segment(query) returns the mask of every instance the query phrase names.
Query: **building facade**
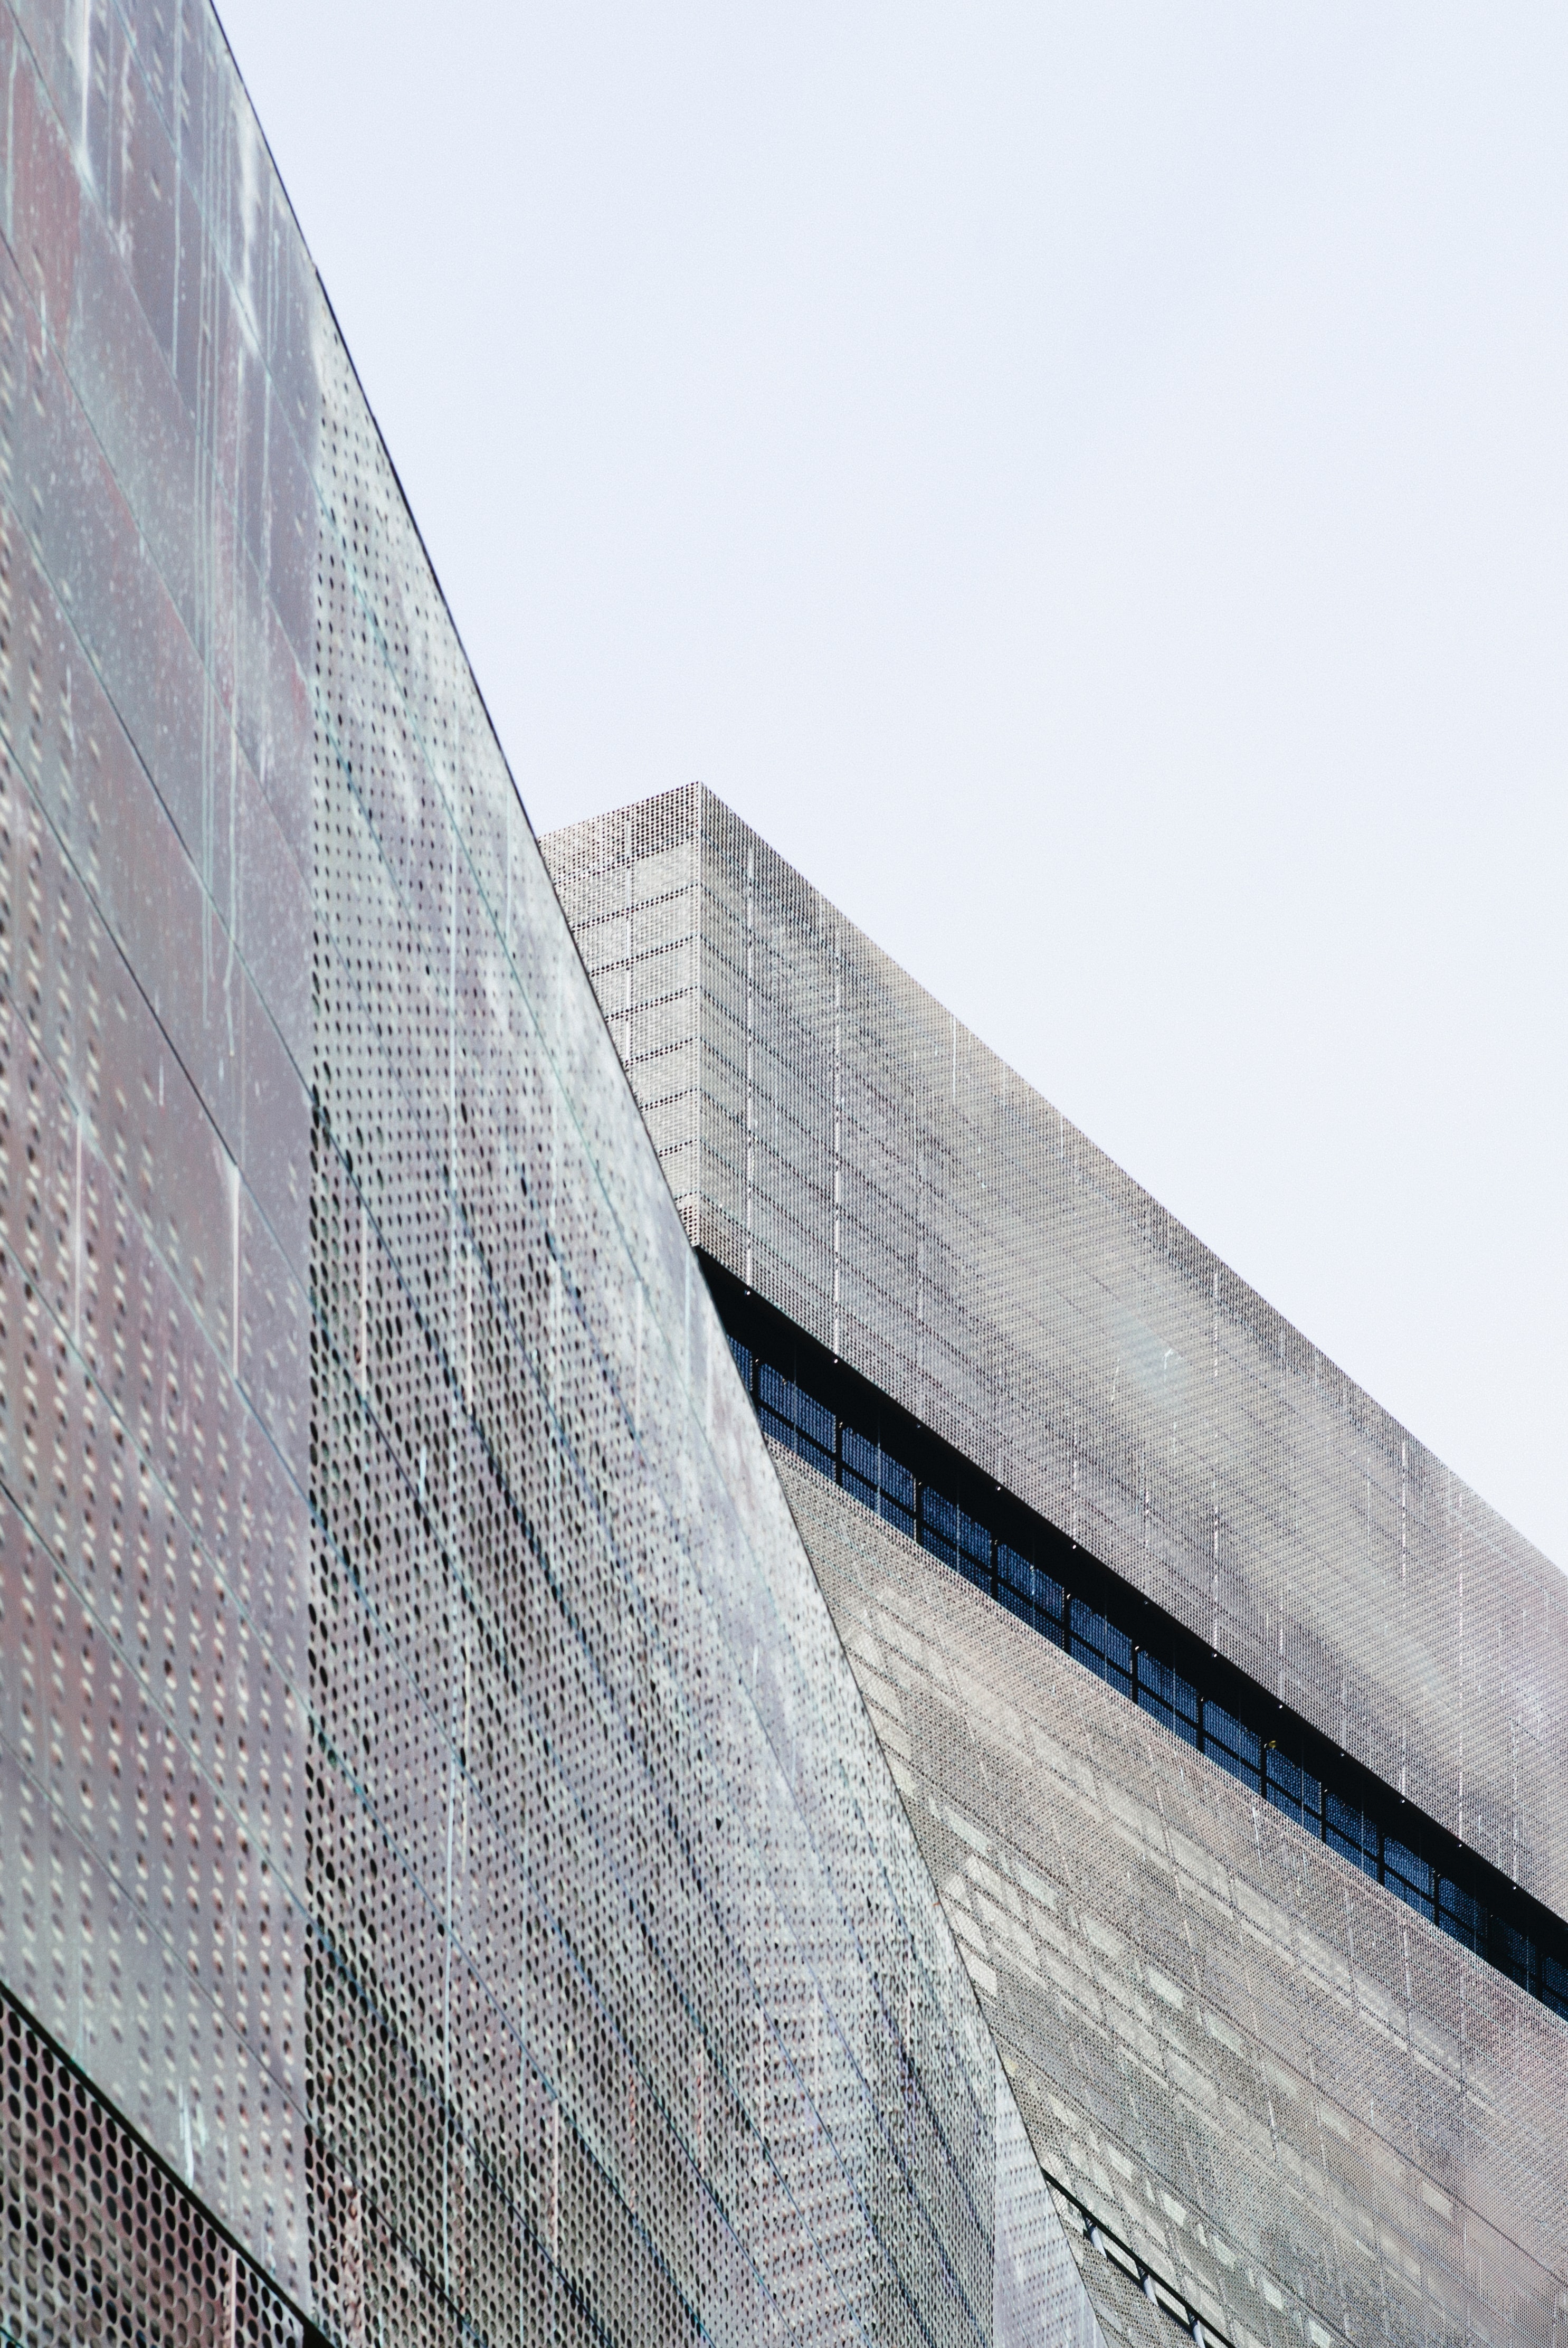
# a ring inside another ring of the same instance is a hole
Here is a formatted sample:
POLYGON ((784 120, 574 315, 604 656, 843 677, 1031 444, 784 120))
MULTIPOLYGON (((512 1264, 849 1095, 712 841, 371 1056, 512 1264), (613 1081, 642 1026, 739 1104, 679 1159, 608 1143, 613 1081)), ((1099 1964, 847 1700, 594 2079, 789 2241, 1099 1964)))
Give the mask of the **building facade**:
MULTIPOLYGON (((1237 2340, 1568 2340, 1568 1622, 1563 1577, 706 792, 695 785, 555 835, 543 847, 965 1959, 1040 2163, 1216 2329, 1237 2340)), ((1110 2290, 1110 2267, 1088 2263, 1091 2293, 1110 2290)))
POLYGON ((5 2070, 0 2335, 17 2344, 764 2341, 979 2343, 1099 2337, 1061 2220, 709 1294, 263 139, 206 0, 0 0, 0 2009, 5 2070))
POLYGON ((702 794, 683 794, 550 844, 551 883, 261 133, 207 0, 0 0, 0 2338, 271 2348, 444 2342, 979 2343, 1563 2338, 1563 1635, 1556 1578, 702 794))

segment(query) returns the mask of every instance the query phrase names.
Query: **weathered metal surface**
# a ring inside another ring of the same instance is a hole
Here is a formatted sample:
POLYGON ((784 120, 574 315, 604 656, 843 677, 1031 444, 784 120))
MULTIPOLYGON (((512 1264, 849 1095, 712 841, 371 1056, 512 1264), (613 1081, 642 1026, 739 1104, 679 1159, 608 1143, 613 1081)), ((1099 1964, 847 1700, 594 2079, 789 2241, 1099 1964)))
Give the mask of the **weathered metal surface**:
MULTIPOLYGON (((783 2338, 963 2343, 1016 2339, 1027 2294, 995 2297, 999 2085, 988 2034, 467 668, 220 33, 206 5, 18 0, 0 15, 0 1978, 252 2259, 333 2340, 783 2338)), ((38 2219, 30 2185, 9 2210, 13 2243, 38 2219)))

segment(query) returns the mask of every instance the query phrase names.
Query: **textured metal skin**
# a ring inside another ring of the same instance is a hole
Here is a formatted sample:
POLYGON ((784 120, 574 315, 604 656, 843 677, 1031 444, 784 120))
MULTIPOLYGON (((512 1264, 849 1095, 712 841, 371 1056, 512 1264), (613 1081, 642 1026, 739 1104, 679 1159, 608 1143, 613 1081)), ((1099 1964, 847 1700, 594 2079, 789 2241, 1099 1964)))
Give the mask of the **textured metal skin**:
POLYGON ((544 849, 692 1239, 815 1337, 1559 1915, 1568 1915, 1568 1587, 1563 1577, 711 796, 695 785, 550 837, 544 849))
POLYGON ((967 1960, 1037 2152, 1234 2341, 1568 2343, 1568 2028, 1532 1998, 1286 1820, 932 1557, 807 1468, 781 1456, 780 1473, 967 1960))
POLYGON ((0 2260, 0 2338, 32 2348, 84 2348, 84 2343, 130 2342, 213 2348, 314 2348, 296 2311, 287 2307, 247 2258, 216 2229, 200 2203, 119 2122, 111 2108, 36 2031, 22 2009, 0 1988, 0 2189, 5 2200, 5 2255, 0 2260))
MULTIPOLYGON (((551 837, 542 844, 692 1237, 754 1290, 1562 1914, 1568 1878, 1564 1589, 1559 1575, 938 1006, 713 798, 695 786, 551 837)), ((844 1492, 783 1456, 780 1470, 967 1958, 1037 2153, 1235 2342, 1568 2341, 1568 2029, 1540 2004, 1224 1775, 844 1492)), ((1148 2316, 1121 2278, 1091 2260, 1084 2272, 1107 2334, 1148 2316)))
MULTIPOLYGON (((997 2231, 995 2248, 995 2328, 998 2343, 1017 2341, 1022 2348, 1103 2348, 1103 2337, 1009 2086, 999 2087, 997 2148, 997 2231)), ((1149 2325, 1146 2310, 1139 2309, 1136 2338, 1164 2328, 1149 2325)))
POLYGON ((0 1972, 9 1988, 298 2302, 311 2297, 305 2208, 305 1890, 311 1539, 308 1328, 315 501, 309 469, 320 410, 313 351, 322 300, 210 17, 199 10, 37 5, 0 7, 0 1972))
MULTIPOLYGON (((1009 2343, 1029 2335, 1033 2284, 1062 2275, 967 1976, 421 548, 211 14, 200 1, 0 0, 0 1980, 333 2342, 783 2340, 1009 2343)), ((46 2189, 33 2168, 6 2204, 7 2257, 24 2263, 46 2189)))

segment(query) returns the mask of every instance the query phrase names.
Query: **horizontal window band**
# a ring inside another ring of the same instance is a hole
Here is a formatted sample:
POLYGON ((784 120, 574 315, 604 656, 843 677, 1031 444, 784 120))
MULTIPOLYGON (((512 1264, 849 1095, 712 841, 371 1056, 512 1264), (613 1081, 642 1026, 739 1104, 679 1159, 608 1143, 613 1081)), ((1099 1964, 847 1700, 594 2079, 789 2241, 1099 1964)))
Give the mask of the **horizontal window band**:
POLYGON ((701 1251, 702 1267, 765 1432, 989 1596, 1300 1827, 1564 2018, 1568 2018, 1568 1925, 1296 1713, 1030 1508, 701 1251))

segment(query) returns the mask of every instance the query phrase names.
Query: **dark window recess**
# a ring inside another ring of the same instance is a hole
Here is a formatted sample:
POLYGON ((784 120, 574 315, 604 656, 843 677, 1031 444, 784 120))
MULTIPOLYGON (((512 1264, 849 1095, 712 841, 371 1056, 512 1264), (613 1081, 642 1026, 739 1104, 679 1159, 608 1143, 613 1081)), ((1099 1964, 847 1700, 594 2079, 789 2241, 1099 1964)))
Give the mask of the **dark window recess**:
POLYGON ((1060 1647, 1065 1644, 1065 1594, 1060 1581, 1017 1550, 999 1540, 996 1547, 997 1597, 1003 1605, 1060 1647))
POLYGON ((1410 1906, 1430 1918, 1434 1915, 1437 1879, 1433 1867, 1391 1835, 1384 1835, 1382 1846, 1383 1881, 1410 1906))
POLYGON ((1266 1785, 1267 1799, 1292 1818, 1315 1838, 1324 1838, 1323 1789, 1319 1779, 1273 1745, 1266 1748, 1266 1785))
POLYGON ((930 1485, 921 1486, 918 1496, 918 1538, 921 1545, 956 1567, 970 1580, 989 1591, 993 1589, 992 1538, 989 1530, 955 1502, 930 1485))
MULTIPOLYGON (((1488 1915, 1481 1903, 1449 1879, 1440 1879, 1440 1921, 1444 1930, 1478 1953, 1486 1953, 1488 1915)), ((1513 1963, 1504 1962, 1501 1968, 1534 1992, 1533 1963, 1521 1962, 1517 1971, 1513 1963)), ((1533 1958, 1533 1945, 1505 1925, 1500 1925, 1500 1938, 1516 1945, 1520 1952, 1533 1958)))
POLYGON ((834 1472, 836 1451, 836 1430, 834 1414, 809 1393, 764 1361, 757 1365, 755 1399, 764 1431, 830 1477, 834 1472))
POLYGON ((702 1265, 764 1432, 955 1570, 1258 1796, 1567 2019, 1568 1926, 1249 1680, 1050 1526, 704 1256, 702 1265))
POLYGON ((1203 1751, 1220 1766, 1258 1793, 1264 1791, 1263 1742, 1259 1734, 1241 1722, 1217 1702, 1205 1699, 1203 1708, 1203 1751))
POLYGON ((1379 1833, 1375 1819, 1358 1805, 1330 1790, 1325 1800, 1325 1838, 1331 1847, 1373 1878, 1378 1874, 1379 1833))
POLYGON ((1132 1697, 1134 1687, 1134 1652, 1132 1639, 1109 1620, 1075 1597, 1069 1601, 1070 1634, 1068 1645, 1071 1654, 1121 1694, 1132 1697))
POLYGON ((1202 1743, 1201 1700, 1194 1684, 1170 1664, 1144 1649, 1138 1653, 1138 1700, 1141 1706, 1153 1714, 1170 1731, 1195 1748, 1202 1743))

